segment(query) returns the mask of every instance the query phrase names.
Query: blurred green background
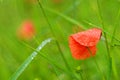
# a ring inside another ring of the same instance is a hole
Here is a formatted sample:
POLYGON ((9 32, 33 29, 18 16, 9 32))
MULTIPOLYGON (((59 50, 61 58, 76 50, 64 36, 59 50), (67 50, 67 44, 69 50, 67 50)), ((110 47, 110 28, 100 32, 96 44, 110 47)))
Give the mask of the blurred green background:
MULTIPOLYGON (((43 13, 37 1, 38 0, 0 0, 0 80, 8 80, 16 70, 25 60, 33 51, 32 49, 28 47, 23 44, 24 42, 28 44, 33 48, 37 48, 38 44, 36 40, 40 43, 47 38, 52 37, 52 33, 47 22, 43 13), (35 36, 35 40, 34 38, 30 40, 22 40, 17 37, 17 31, 21 24, 21 23, 26 20, 30 20, 34 22, 36 32, 35 36)), ((99 14, 100 13, 102 14, 103 20, 105 26, 104 30, 111 34, 112 34, 115 27, 116 26, 118 27, 117 28, 114 36, 118 39, 120 40, 120 28, 119 24, 120 25, 119 21, 120 21, 118 14, 120 6, 119 0, 99 0, 100 6, 101 7, 100 12, 98 9, 97 0, 40 0, 41 4, 45 7, 56 11, 63 14, 64 15, 69 17, 73 20, 77 21, 81 24, 88 29, 92 27, 96 27, 85 23, 84 21, 87 21, 88 23, 92 23, 102 28, 101 22, 99 14), (118 19, 115 18, 117 17, 118 19)), ((55 14, 51 12, 46 9, 44 9, 46 14, 49 21, 52 26, 53 31, 60 45, 62 51, 68 63, 72 69, 74 71, 78 73, 76 74, 82 74, 83 80, 102 80, 101 74, 99 72, 94 62, 91 58, 84 60, 76 60, 72 58, 71 53, 69 49, 68 40, 69 35, 77 32, 83 30, 76 25, 76 24, 70 22, 59 15, 55 14)), ((74 80, 73 77, 61 70, 57 68, 56 68, 45 59, 38 54, 35 58, 18 79, 19 80, 74 80), (57 70, 57 74, 56 76, 56 72, 57 70)), ((119 80, 120 70, 119 72, 120 64, 120 45, 119 41, 114 40, 112 48, 110 48, 110 53, 112 57, 112 62, 111 64, 115 67, 112 69, 110 68, 108 58, 105 42, 104 40, 100 40, 99 44, 97 46, 98 50, 96 55, 95 58, 98 64, 101 69, 102 73, 106 76, 107 80, 119 80), (109 69, 111 69, 111 73, 110 71, 109 69), (112 71, 114 70, 115 72, 112 71)), ((55 61, 55 62, 59 64, 59 66, 65 68, 63 69, 67 69, 61 56, 55 41, 52 41, 52 42, 46 45, 42 50, 43 54, 55 61)), ((107 35, 107 39, 109 43, 108 47, 109 46, 111 46, 111 36, 107 35)))

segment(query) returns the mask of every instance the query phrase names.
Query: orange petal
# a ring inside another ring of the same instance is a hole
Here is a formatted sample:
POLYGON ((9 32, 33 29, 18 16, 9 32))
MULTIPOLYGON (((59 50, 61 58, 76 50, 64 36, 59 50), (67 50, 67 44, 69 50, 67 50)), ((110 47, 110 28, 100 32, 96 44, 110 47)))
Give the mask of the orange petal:
POLYGON ((82 60, 90 57, 91 55, 94 56, 96 54, 96 46, 92 46, 87 48, 87 47, 80 44, 77 41, 74 40, 74 38, 72 36, 69 37, 69 46, 72 53, 73 58, 77 59, 77 60, 80 60, 80 59, 82 60), (90 51, 88 50, 88 48, 91 50, 91 53, 90 53, 90 51), (92 54, 91 54, 92 53, 92 54))
POLYGON ((102 33, 101 29, 96 28, 92 28, 94 29, 91 29, 81 32, 74 34, 72 36, 75 40, 77 42, 82 45, 87 46, 95 46, 98 42, 100 40, 101 34, 102 33))

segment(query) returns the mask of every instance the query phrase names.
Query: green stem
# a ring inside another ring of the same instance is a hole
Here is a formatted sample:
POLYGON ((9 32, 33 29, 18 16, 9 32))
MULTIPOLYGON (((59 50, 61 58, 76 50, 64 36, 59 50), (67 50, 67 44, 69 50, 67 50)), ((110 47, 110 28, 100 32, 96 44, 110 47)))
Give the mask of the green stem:
POLYGON ((54 30, 53 31, 52 27, 50 23, 44 10, 42 6, 42 5, 39 0, 38 1, 38 3, 41 9, 46 20, 52 33, 55 38, 56 45, 58 46, 58 50, 60 51, 62 57, 65 62, 65 63, 68 68, 69 69, 70 69, 66 60, 63 54, 59 44, 57 40, 56 39, 56 35, 55 37, 54 30))
POLYGON ((40 7, 47 22, 52 33, 55 38, 56 45, 58 46, 58 50, 59 50, 63 59, 68 70, 69 70, 73 73, 77 80, 78 79, 79 80, 79 76, 76 75, 76 73, 74 73, 67 62, 67 60, 66 60, 60 47, 60 45, 57 39, 56 38, 54 31, 52 28, 52 27, 49 21, 47 16, 41 3, 39 0, 37 0, 40 7))
MULTIPOLYGON (((119 42, 120 42, 120 40, 118 39, 113 35, 106 31, 107 30, 102 29, 103 32, 107 34, 105 35, 111 36, 109 37, 113 37, 113 40, 115 40, 119 42)), ((100 26, 98 27, 98 25, 96 25, 90 22, 84 20, 83 22, 89 25, 90 26, 100 28, 102 28, 100 26)))
POLYGON ((55 75, 57 76, 58 80, 61 80, 61 78, 60 78, 56 68, 56 65, 55 67, 52 63, 51 66, 53 67, 55 75))
POLYGON ((105 76, 102 72, 98 64, 97 63, 96 59, 92 56, 92 52, 89 47, 86 47, 90 53, 91 56, 93 61, 94 61, 98 69, 100 74, 103 76, 103 80, 106 80, 105 76))
MULTIPOLYGON (((110 45, 111 43, 110 47, 111 53, 113 49, 112 48, 114 47, 112 47, 114 40, 113 35, 114 37, 117 29, 117 21, 119 20, 120 12, 120 7, 119 9, 114 23, 114 28, 113 33, 111 38, 111 42, 110 45)), ((115 76, 116 80, 119 80, 118 75, 116 68, 115 61, 113 57, 112 58, 112 65, 113 75, 115 76)))
MULTIPOLYGON (((53 67, 55 75, 57 76, 58 80, 61 80, 58 75, 56 68, 57 66, 54 65, 56 64, 51 64, 52 68, 53 67)), ((34 39, 37 44, 39 45, 40 42, 39 42, 35 36, 33 36, 34 39)), ((32 47, 32 49, 33 49, 33 48, 32 47)))
MULTIPOLYGON (((105 32, 103 32, 105 38, 105 42, 108 55, 109 67, 109 79, 111 75, 111 58, 112 60, 110 53, 108 44, 107 37, 105 32)), ((103 23, 103 18, 101 12, 100 3, 99 5, 99 0, 97 0, 98 10, 99 15, 100 19, 103 29, 104 31, 105 27, 104 22, 103 23)))
POLYGON ((35 41, 38 46, 40 43, 36 37, 34 35, 33 38, 35 41))
POLYGON ((61 67, 59 67, 60 65, 56 63, 56 62, 49 58, 45 55, 44 54, 41 50, 41 52, 37 51, 37 50, 26 43, 24 42, 22 42, 22 44, 28 47, 36 52, 40 54, 40 56, 47 60, 49 62, 47 63, 54 64, 54 66, 63 71, 64 72, 69 72, 67 71, 61 67))
POLYGON ((115 28, 114 28, 111 40, 111 45, 112 45, 114 38, 113 36, 115 35, 117 28, 117 21, 119 20, 120 12, 120 7, 119 10, 115 20, 114 25, 115 28))
MULTIPOLYGON (((77 21, 71 18, 60 13, 56 11, 49 8, 44 7, 44 9, 45 9, 50 12, 56 15, 58 15, 64 19, 78 26, 82 29, 86 29, 85 30, 88 28, 84 27, 83 23, 86 24, 87 24, 93 27, 102 28, 100 27, 99 27, 96 25, 92 23, 85 20, 80 22, 77 21)), ((111 37, 112 35, 108 32, 106 30, 102 29, 103 32, 107 34, 107 35, 111 37)), ((115 36, 113 36, 114 40, 118 41, 119 42, 120 42, 119 38, 118 40, 115 36)))
POLYGON ((18 78, 23 72, 27 67, 33 60, 37 56, 38 53, 37 52, 41 51, 41 49, 51 41, 51 38, 45 40, 38 46, 38 48, 35 49, 35 51, 21 65, 11 77, 10 80, 17 80, 18 78), (36 51, 38 51, 36 52, 36 51))

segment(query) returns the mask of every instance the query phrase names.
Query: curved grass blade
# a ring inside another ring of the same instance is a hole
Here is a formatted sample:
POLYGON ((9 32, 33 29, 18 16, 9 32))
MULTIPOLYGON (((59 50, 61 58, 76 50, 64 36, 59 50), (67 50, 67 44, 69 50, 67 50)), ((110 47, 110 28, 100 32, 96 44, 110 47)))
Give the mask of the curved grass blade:
MULTIPOLYGON (((117 24, 119 20, 120 14, 120 6, 116 17, 115 19, 114 26, 114 27, 111 39, 111 43, 109 44, 111 44, 110 49, 111 51, 109 52, 112 52, 113 48, 113 46, 112 46, 114 41, 113 36, 115 36, 115 35, 117 28, 117 24)), ((110 56, 112 57, 112 63, 113 75, 115 76, 116 80, 119 80, 118 71, 117 71, 114 57, 110 56)), ((113 54, 111 54, 111 55, 112 55, 113 54)))
POLYGON ((54 14, 58 15, 64 19, 70 22, 79 26, 80 27, 82 28, 80 29, 87 29, 87 28, 83 26, 80 22, 78 22, 75 20, 71 18, 64 15, 63 14, 49 8, 44 7, 44 9, 45 9, 50 12, 54 14))
MULTIPOLYGON (((120 40, 115 37, 114 35, 110 34, 111 33, 107 31, 103 29, 101 30, 109 36, 114 38, 113 39, 119 42, 120 42, 120 40)), ((87 24, 92 27, 95 26, 93 27, 101 28, 101 27, 92 23, 85 20, 83 22, 87 24)))
MULTIPOLYGON (((73 4, 63 12, 61 13, 66 14, 67 14, 73 11, 74 9, 75 11, 75 8, 79 6, 79 5, 83 0, 78 1, 80 0, 76 1, 78 0, 75 1, 73 0, 73 4)), ((57 16, 55 20, 56 21, 60 20, 62 18, 59 16, 57 16)))
MULTIPOLYGON (((92 27, 102 28, 90 22, 84 20, 80 22, 77 21, 61 13, 49 8, 43 7, 43 8, 52 13, 58 15, 64 19, 78 26, 82 29, 86 29, 88 28, 84 27, 83 23, 85 23, 91 26, 92 27)), ((101 30, 109 36, 114 38, 113 39, 119 42, 120 42, 120 40, 118 39, 110 33, 107 31, 103 29, 101 30)))
MULTIPOLYGON (((112 67, 110 66, 112 66, 112 62, 110 61, 112 61, 112 57, 111 56, 109 47, 106 33, 104 32, 103 32, 105 39, 105 43, 108 57, 108 66, 109 70, 107 76, 106 74, 106 79, 109 80, 111 79, 111 71, 112 67)), ((101 8, 99 0, 97 0, 98 13, 101 23, 103 31, 104 29, 105 31, 105 23, 104 23, 101 11, 101 8)))
MULTIPOLYGON (((104 80, 106 80, 106 76, 105 75, 99 66, 99 65, 94 57, 91 57, 94 62, 95 63, 97 68, 98 68, 99 72, 101 75, 103 79, 104 80)), ((88 50, 90 54, 91 56, 92 54, 92 53, 89 47, 86 47, 88 50)))
MULTIPOLYGON (((55 40, 55 41, 59 51, 60 51, 60 54, 62 58, 63 59, 66 66, 69 71, 73 73, 74 77, 78 80, 81 78, 75 73, 73 71, 69 65, 61 49, 59 41, 56 39, 55 40)), ((39 0, 37 0, 39 7, 40 7, 43 14, 46 20, 46 21, 48 24, 53 36, 54 36, 55 39, 56 37, 56 36, 52 27, 51 23, 50 23, 46 13, 43 6, 39 0)))
POLYGON ((58 64, 60 63, 56 62, 53 60, 49 58, 42 52, 39 52, 35 50, 37 49, 32 48, 32 47, 25 43, 24 43, 26 46, 32 49, 41 54, 39 55, 48 61, 48 63, 52 64, 50 65, 54 65, 54 67, 55 67, 63 72, 64 72, 73 77, 74 77, 72 73, 73 72, 71 72, 68 70, 67 70, 60 65, 58 64))
POLYGON ((38 47, 36 50, 36 51, 33 52, 23 63, 12 76, 10 79, 11 80, 16 80, 22 73, 27 67, 31 62, 37 55, 39 53, 35 52, 38 51, 39 52, 47 43, 51 42, 51 38, 44 40, 38 47))

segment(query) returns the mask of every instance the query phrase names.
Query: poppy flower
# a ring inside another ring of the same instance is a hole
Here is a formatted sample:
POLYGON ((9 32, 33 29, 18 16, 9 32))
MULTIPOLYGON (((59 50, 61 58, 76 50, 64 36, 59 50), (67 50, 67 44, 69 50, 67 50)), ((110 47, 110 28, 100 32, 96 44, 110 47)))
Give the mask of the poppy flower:
POLYGON ((18 32, 18 37, 24 40, 27 40, 33 38, 33 37, 35 34, 35 29, 32 21, 28 20, 27 20, 23 22, 22 23, 22 24, 18 30, 17 34, 18 32))
POLYGON ((100 31, 102 30, 97 28, 93 28, 88 30, 80 32, 79 32, 75 34, 72 34, 69 38, 69 46, 72 53, 73 58, 78 59, 76 60, 81 60, 89 58, 90 56, 94 56, 96 54, 96 50, 97 50, 96 46, 100 39, 102 31, 100 31))

